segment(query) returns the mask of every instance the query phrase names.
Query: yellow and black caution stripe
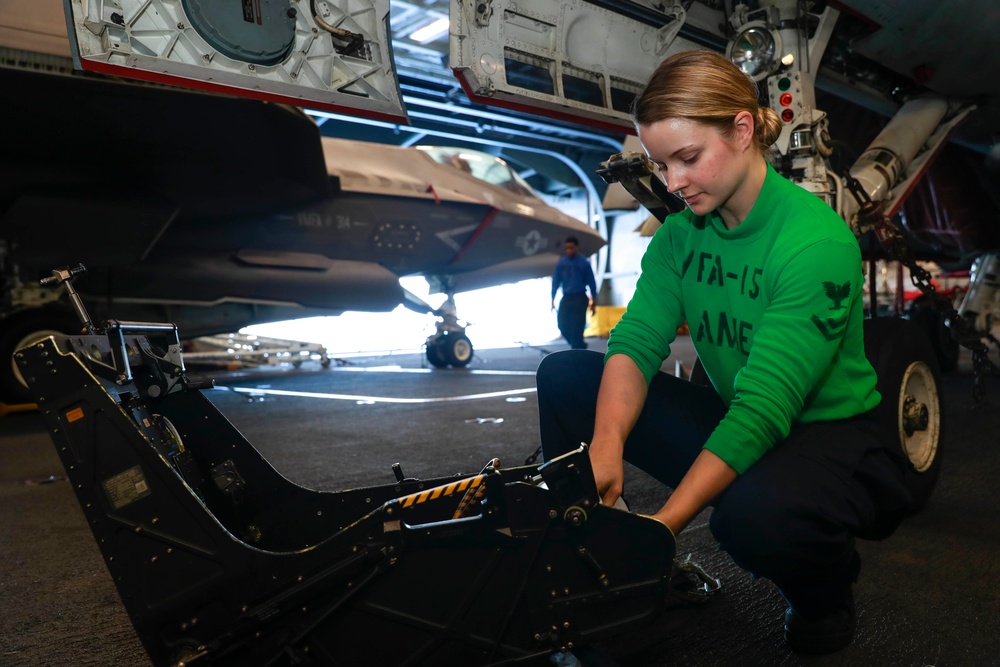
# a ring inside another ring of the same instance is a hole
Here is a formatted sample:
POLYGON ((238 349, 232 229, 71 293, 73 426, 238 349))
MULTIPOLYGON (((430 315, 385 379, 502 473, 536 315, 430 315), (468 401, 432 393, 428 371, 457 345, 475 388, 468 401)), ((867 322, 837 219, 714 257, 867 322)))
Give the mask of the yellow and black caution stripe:
POLYGON ((435 499, 452 495, 458 492, 465 493, 454 518, 461 516, 465 509, 476 497, 480 497, 485 490, 483 483, 485 475, 478 475, 406 496, 400 498, 399 502, 402 508, 408 508, 435 499))
POLYGON ((486 490, 486 486, 478 483, 483 479, 483 476, 476 477, 477 483, 476 487, 471 486, 466 490, 464 495, 454 513, 452 519, 458 519, 464 516, 469 506, 478 501, 485 495, 486 490))

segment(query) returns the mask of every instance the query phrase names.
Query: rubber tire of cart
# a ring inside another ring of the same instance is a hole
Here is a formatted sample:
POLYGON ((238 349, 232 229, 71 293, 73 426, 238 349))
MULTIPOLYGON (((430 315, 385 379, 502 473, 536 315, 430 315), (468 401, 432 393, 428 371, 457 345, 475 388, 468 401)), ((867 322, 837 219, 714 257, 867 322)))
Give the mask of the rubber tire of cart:
POLYGON ((927 336, 936 354, 940 368, 944 372, 950 372, 957 368, 960 350, 960 345, 945 322, 945 317, 936 309, 926 297, 919 297, 912 302, 909 312, 909 319, 918 325, 927 336))
POLYGON ((446 333, 443 338, 443 353, 446 360, 452 366, 457 368, 467 366, 472 360, 474 353, 473 345, 468 337, 463 334, 446 333))
POLYGON ((429 362, 433 366, 439 368, 447 367, 448 363, 444 356, 443 347, 443 339, 437 339, 432 342, 429 342, 426 347, 426 356, 429 362))
POLYGON ((49 335, 78 333, 82 327, 77 319, 70 313, 50 308, 42 308, 17 314, 1 321, 0 348, 0 400, 12 404, 30 402, 34 402, 14 362, 13 355, 17 350, 49 335))
POLYGON ((883 317, 865 320, 864 329, 866 356, 878 375, 877 387, 883 399, 879 407, 880 416, 890 432, 900 434, 897 442, 909 461, 903 482, 913 497, 910 513, 916 513, 925 507, 932 494, 941 470, 943 449, 941 422, 942 418, 940 383, 940 373, 937 356, 921 327, 910 321, 892 317, 883 317), (926 404, 930 419, 930 427, 906 437, 901 426, 901 412, 904 397, 901 393, 904 378, 908 379, 908 388, 920 403, 926 404))

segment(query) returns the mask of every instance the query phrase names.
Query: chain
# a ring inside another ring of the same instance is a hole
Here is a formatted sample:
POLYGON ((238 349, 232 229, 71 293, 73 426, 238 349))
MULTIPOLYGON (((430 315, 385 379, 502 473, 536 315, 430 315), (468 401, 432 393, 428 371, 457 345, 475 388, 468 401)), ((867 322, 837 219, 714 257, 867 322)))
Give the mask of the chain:
MULTIPOLYGON (((1000 350, 1000 341, 989 332, 983 333, 976 330, 973 322, 961 316, 956 310, 950 297, 938 293, 932 279, 931 273, 918 264, 912 256, 899 230, 869 197, 857 180, 848 176, 848 187, 862 205, 858 213, 858 231, 872 229, 890 259, 901 263, 910 270, 911 281, 929 301, 932 307, 949 322, 948 331, 959 344, 971 351, 974 375, 972 395, 976 408, 986 402, 985 379, 989 374, 1000 378, 1000 369, 988 357, 990 349, 983 341, 984 337, 1000 350)), ((872 295, 874 313, 875 295, 872 295)))

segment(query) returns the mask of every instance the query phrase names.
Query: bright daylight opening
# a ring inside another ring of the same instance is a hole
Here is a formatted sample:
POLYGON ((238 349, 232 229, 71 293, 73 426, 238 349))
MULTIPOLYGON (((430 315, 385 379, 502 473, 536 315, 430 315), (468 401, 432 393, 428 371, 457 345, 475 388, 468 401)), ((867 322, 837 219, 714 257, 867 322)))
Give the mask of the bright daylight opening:
MULTIPOLYGON (((433 315, 416 313, 401 306, 389 313, 348 312, 336 317, 318 317, 257 325, 242 329, 241 333, 322 344, 332 356, 341 356, 357 353, 420 351, 427 337, 435 331, 433 315)), ((550 311, 551 279, 539 278, 516 283, 455 294, 455 302, 460 320, 468 325, 467 334, 476 349, 515 347, 525 343, 534 345, 552 341, 560 337, 556 322, 556 314, 550 311)), ((445 301, 444 294, 429 295, 427 281, 421 277, 400 279, 403 286, 436 308, 445 301)))

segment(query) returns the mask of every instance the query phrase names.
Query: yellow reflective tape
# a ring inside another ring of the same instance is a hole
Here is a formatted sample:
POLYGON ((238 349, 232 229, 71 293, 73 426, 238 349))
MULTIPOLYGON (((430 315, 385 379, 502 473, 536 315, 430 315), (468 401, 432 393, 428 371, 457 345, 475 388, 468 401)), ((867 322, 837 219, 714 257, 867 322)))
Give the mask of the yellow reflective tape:
POLYGON ((475 477, 469 478, 423 491, 422 492, 405 496, 399 499, 401 506, 405 508, 417 504, 444 496, 452 495, 456 491, 470 490, 479 487, 484 477, 480 475, 475 477))

